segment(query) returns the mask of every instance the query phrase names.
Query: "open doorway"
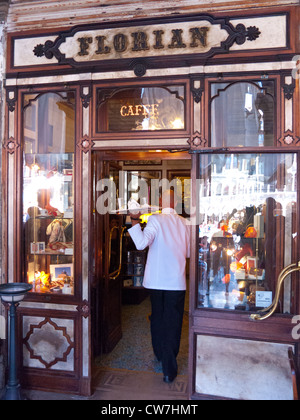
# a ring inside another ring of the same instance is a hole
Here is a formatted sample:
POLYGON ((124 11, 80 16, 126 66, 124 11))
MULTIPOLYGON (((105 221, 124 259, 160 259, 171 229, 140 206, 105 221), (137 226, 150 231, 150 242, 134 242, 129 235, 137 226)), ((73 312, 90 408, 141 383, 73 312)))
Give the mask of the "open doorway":
MULTIPOLYGON (((93 152, 93 186, 94 208, 93 222, 94 238, 94 269, 92 285, 92 317, 93 359, 96 368, 121 369, 158 374, 162 373, 161 364, 155 360, 152 348, 149 317, 151 313, 151 306, 149 294, 143 287, 143 277, 148 251, 137 251, 127 230, 132 226, 126 210, 130 201, 136 202, 141 206, 149 205, 151 207, 142 220, 146 224, 151 212, 157 211, 159 192, 155 187, 164 185, 174 189, 178 197, 177 212, 184 217, 189 217, 190 193, 191 161, 190 155, 186 152, 153 151, 145 152, 93 152), (103 179, 112 184, 98 183, 103 179), (99 209, 99 199, 103 208, 99 209), (102 211, 104 206, 110 211, 102 211)), ((188 375, 188 355, 189 305, 187 292, 180 352, 178 358, 178 375, 188 375)))

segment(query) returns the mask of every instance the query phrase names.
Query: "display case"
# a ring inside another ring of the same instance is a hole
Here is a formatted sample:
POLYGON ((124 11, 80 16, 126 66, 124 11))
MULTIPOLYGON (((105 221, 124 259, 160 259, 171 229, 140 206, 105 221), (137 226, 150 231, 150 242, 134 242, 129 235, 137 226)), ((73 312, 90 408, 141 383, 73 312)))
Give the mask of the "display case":
POLYGON ((33 285, 32 293, 44 293, 74 295, 74 269, 73 265, 74 251, 74 95, 54 93, 42 95, 28 95, 25 99, 24 126, 23 181, 23 217, 24 239, 24 263, 25 275, 29 283, 33 285), (55 126, 51 123, 55 114, 56 121, 55 126))
MULTIPOLYGON (((132 249, 136 247, 127 246, 124 254, 124 263, 122 275, 123 283, 122 300, 124 304, 140 304, 148 295, 148 291, 143 288, 143 283, 146 263, 147 257, 147 251, 139 251, 132 249)), ((127 243, 129 242, 129 238, 125 238, 127 239, 127 243)))
MULTIPOLYGON (((283 267, 289 265, 297 250, 297 220, 296 213, 298 196, 297 189, 297 157, 295 153, 241 154, 210 154, 200 157, 199 206, 199 221, 198 308, 206 308, 249 311, 254 312, 268 307, 272 304, 276 289, 276 280, 283 267)), ((292 313, 292 294, 291 281, 286 281, 280 304, 280 313, 292 313)))

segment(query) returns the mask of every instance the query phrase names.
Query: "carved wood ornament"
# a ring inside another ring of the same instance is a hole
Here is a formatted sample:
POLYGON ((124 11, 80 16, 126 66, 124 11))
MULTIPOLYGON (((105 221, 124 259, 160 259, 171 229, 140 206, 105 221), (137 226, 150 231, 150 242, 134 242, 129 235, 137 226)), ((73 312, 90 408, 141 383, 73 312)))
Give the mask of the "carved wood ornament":
MULTIPOLYGON (((199 61, 199 57, 208 58, 218 54, 228 53, 233 44, 243 45, 247 41, 256 41, 261 35, 260 29, 255 26, 247 27, 243 24, 233 25, 228 18, 217 19, 210 15, 202 15, 188 19, 186 28, 181 22, 163 23, 159 20, 156 24, 149 25, 140 23, 137 27, 109 27, 101 25, 95 25, 80 27, 75 27, 69 31, 59 33, 55 41, 48 40, 43 44, 36 45, 32 51, 37 58, 44 57, 50 60, 56 58, 59 64, 78 67, 98 64, 101 68, 104 62, 117 63, 121 59, 129 60, 128 67, 132 66, 132 59, 137 60, 148 57, 150 62, 154 59, 161 59, 160 67, 169 67, 167 57, 178 56, 192 59, 194 55, 199 61), (208 40, 211 29, 218 31, 219 43, 216 38, 210 47, 208 40), (72 53, 64 53, 66 47, 70 41, 74 41, 72 53), (227 33, 227 37, 224 41, 224 33, 227 33), (78 46, 74 51, 74 44, 78 46), (109 30, 110 36, 106 35, 109 30)), ((145 73, 148 66, 143 62, 137 61, 133 68, 137 77, 142 77, 145 73)))

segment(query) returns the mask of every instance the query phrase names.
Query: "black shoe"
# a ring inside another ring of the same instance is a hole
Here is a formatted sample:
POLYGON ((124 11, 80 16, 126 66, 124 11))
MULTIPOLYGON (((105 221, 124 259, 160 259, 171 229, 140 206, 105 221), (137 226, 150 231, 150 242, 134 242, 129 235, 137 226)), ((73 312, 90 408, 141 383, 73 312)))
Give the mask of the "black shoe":
POLYGON ((169 376, 164 376, 163 380, 164 382, 169 384, 173 383, 176 377, 177 376, 173 377, 169 376))

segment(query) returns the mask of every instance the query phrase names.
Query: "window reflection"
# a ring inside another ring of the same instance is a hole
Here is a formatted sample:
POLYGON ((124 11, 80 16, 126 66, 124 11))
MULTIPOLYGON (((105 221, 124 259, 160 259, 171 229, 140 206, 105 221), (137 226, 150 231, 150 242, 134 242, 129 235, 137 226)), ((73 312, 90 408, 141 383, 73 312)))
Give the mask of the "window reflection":
MULTIPOLYGON (((253 311, 269 306, 275 293, 277 278, 283 267, 290 264, 296 250, 297 232, 296 222, 297 192, 296 178, 297 168, 297 160, 295 154, 259 154, 241 155, 218 155, 200 156, 199 215, 199 260, 198 281, 199 287, 198 306, 224 309, 253 311)), ((291 291, 287 283, 281 305, 281 311, 289 313, 291 309, 291 291)))
POLYGON ((274 114, 274 83, 271 81, 261 81, 254 83, 215 83, 211 85, 211 143, 212 147, 224 147, 228 146, 235 147, 253 147, 274 146, 274 140, 275 125, 274 114))
POLYGON ((75 129, 75 96, 73 92, 67 93, 49 93, 41 95, 26 95, 24 99, 24 143, 23 166, 23 211, 25 272, 27 276, 27 281, 33 285, 33 292, 43 293, 74 294, 73 250, 74 246, 73 230, 74 190, 74 151, 75 129))

